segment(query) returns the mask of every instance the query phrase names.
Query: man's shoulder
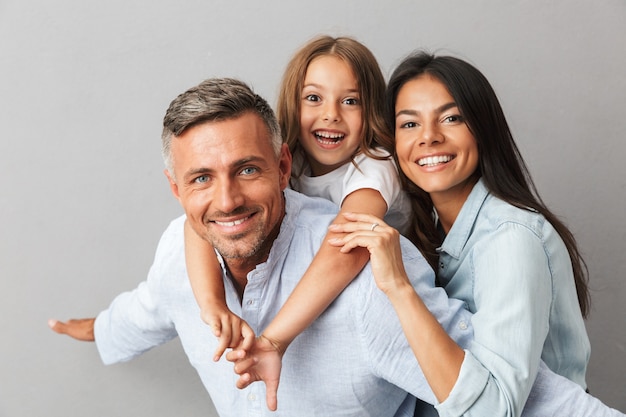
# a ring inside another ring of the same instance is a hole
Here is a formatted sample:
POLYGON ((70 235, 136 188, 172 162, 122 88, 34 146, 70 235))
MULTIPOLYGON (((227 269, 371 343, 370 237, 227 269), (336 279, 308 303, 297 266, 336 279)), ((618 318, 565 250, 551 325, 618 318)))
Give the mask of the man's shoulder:
POLYGON ((170 221, 162 234, 158 244, 155 256, 155 262, 179 262, 181 256, 184 256, 184 225, 186 218, 184 214, 170 221))
MULTIPOLYGON (((414 288, 429 288, 434 286, 435 279, 435 275, 433 270, 421 253, 410 240, 400 234, 400 244, 402 255, 402 260, 408 277, 414 288)), ((359 291, 363 291, 366 287, 365 291, 378 291, 377 287, 369 261, 359 275, 353 282, 356 286, 360 286, 359 291)))
POLYGON ((296 191, 289 189, 285 189, 286 205, 286 211, 287 215, 299 224, 318 224, 321 222, 329 222, 328 218, 332 219, 337 216, 339 209, 337 205, 326 199, 318 197, 311 197, 296 191))

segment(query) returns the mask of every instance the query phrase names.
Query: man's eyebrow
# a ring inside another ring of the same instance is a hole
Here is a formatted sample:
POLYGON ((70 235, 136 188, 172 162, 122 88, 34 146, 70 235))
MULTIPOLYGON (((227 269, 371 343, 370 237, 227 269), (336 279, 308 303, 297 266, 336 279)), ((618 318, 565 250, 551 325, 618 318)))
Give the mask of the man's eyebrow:
MULTIPOLYGON (((450 102, 445 104, 444 104, 435 109, 436 114, 437 113, 441 113, 452 108, 457 107, 457 106, 456 102, 450 102)), ((409 109, 405 109, 398 111, 395 116, 396 118, 402 115, 416 116, 420 115, 420 112, 415 110, 409 109)))

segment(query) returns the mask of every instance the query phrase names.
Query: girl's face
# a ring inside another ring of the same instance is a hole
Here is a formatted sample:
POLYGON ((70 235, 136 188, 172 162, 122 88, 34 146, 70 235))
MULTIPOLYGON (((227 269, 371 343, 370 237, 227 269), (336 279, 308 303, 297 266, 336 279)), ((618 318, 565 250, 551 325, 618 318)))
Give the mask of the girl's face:
POLYGON ((454 100, 443 83, 427 73, 405 83, 398 93, 395 106, 395 130, 396 150, 400 167, 407 177, 419 187, 430 194, 436 208, 440 204, 452 203, 460 206, 466 199, 476 181, 474 174, 478 166, 479 156, 476 141, 462 117, 454 100))
POLYGON ((316 57, 309 65, 307 69, 301 93, 300 114, 300 142, 306 154, 311 167, 313 176, 323 175, 350 161, 360 145, 362 132, 362 114, 361 99, 357 81, 352 70, 342 59, 329 55, 316 57))

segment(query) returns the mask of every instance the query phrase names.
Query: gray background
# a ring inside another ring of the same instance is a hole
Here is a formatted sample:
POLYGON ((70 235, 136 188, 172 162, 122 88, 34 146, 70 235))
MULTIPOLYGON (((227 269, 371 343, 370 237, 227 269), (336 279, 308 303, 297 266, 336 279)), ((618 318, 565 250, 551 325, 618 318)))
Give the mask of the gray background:
POLYGON ((240 76, 274 104, 279 79, 291 53, 315 34, 353 35, 371 48, 387 75, 401 57, 418 47, 455 54, 470 60, 486 74, 499 94, 515 136, 546 202, 571 225, 590 267, 594 307, 587 325, 593 346, 587 381, 592 392, 611 406, 626 411, 626 286, 624 282, 626 235, 626 183, 623 159, 626 154, 626 4, 625 0, 583 1, 408 1, 321 0, 313 2, 243 1, 158 1, 0 0, 0 119, 2 126, 0 157, 0 293, 2 342, 0 346, 0 416, 214 416, 210 401, 176 341, 125 364, 106 367, 100 363, 95 346, 55 335, 47 328, 46 319, 90 316, 106 307, 115 294, 135 287, 145 276, 162 229, 182 211, 169 192, 160 157, 160 126, 166 106, 179 93, 209 76, 240 76))

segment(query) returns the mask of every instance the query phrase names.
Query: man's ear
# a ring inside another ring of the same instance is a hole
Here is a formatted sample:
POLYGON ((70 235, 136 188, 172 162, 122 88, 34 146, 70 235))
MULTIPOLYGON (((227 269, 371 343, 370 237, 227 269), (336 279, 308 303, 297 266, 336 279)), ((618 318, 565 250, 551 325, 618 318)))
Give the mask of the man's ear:
POLYGON ((286 143, 283 143, 282 145, 280 157, 279 162, 280 180, 281 190, 287 188, 291 174, 292 160, 292 156, 286 143))
POLYGON ((180 196, 178 186, 172 175, 169 171, 170 170, 164 169, 164 173, 167 178, 170 185, 170 188, 175 198, 180 202, 180 196))

